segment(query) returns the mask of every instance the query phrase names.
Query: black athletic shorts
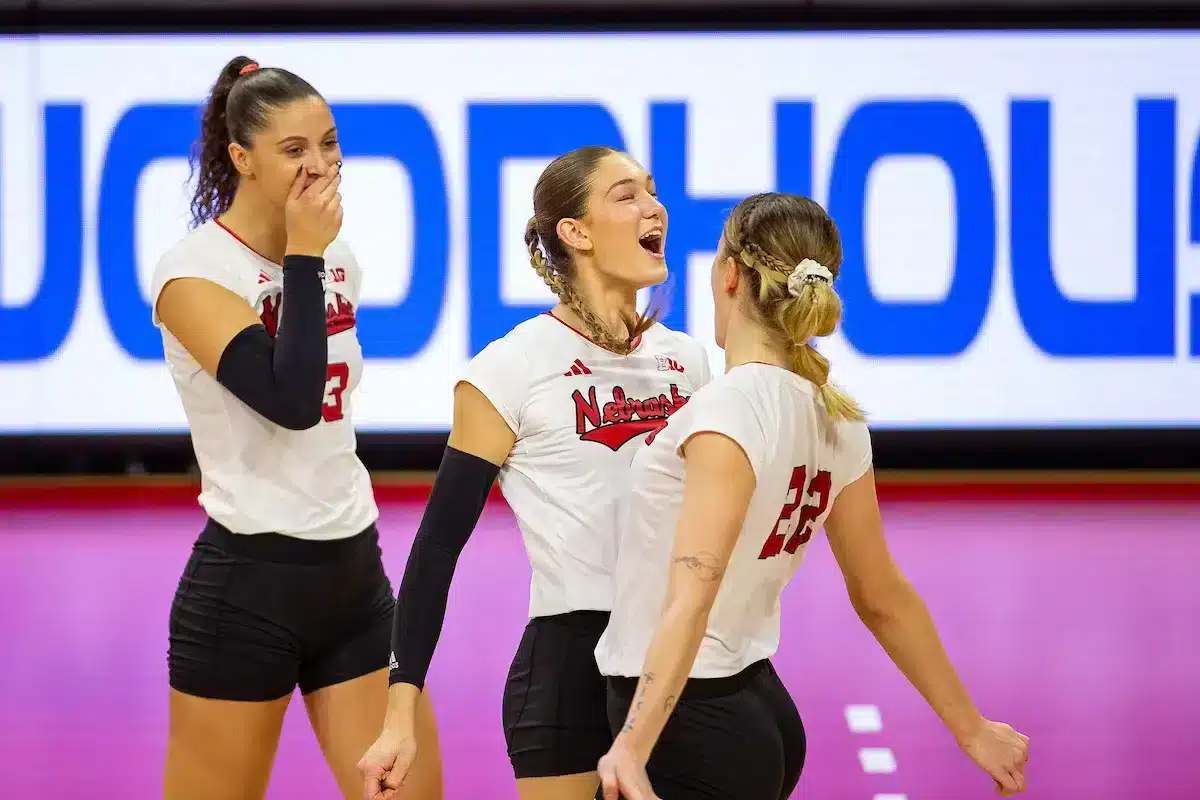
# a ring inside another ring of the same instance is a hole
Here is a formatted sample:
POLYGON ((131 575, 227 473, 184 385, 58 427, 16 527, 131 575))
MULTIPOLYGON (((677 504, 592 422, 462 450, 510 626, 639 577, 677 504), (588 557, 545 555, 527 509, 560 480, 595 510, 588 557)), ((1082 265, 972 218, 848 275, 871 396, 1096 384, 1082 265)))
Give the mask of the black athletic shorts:
POLYGON ((608 623, 609 612, 577 611, 566 614, 535 618, 528 623, 509 671, 503 699, 503 723, 508 753, 516 779, 570 775, 595 771, 599 760, 609 749, 613 740, 606 714, 606 682, 597 669, 594 653, 596 646, 608 623))
MULTIPOLYGON (((788 800, 799 781, 806 754, 806 737, 799 711, 768 660, 753 664, 736 675, 724 678, 689 680, 647 763, 647 775, 656 794, 665 800, 788 800)), ((608 717, 613 732, 623 727, 636 689, 637 678, 609 678, 608 717)))
POLYGON ((246 701, 269 701, 289 695, 298 684, 304 694, 388 667, 394 596, 382 563, 375 525, 352 537, 331 541, 310 541, 275 533, 238 535, 210 520, 199 536, 177 589, 170 616, 168 661, 171 687, 183 693, 205 698, 246 701))

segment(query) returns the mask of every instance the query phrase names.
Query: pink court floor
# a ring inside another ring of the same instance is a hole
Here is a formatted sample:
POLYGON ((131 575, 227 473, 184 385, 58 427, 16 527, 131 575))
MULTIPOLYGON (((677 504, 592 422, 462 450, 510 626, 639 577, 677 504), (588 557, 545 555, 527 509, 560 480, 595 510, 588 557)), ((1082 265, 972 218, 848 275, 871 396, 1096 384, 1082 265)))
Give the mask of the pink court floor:
MULTIPOLYGON (((928 604, 953 659, 986 715, 1012 723, 1032 737, 1028 797, 1049 800, 1162 800, 1200 797, 1200 588, 1200 484, 1196 489, 1125 502, 1121 486, 1082 492, 907 492, 883 505, 894 555, 928 604)), ((148 502, 135 492, 119 503, 82 492, 9 492, 0 496, 0 797, 20 800, 65 796, 146 800, 159 796, 166 717, 166 625, 172 593, 202 517, 192 502, 148 502)), ((809 757, 797 797, 828 800, 969 800, 994 796, 991 783, 962 756, 934 716, 854 616, 826 542, 816 536, 807 561, 785 595, 783 646, 775 661, 803 714, 809 734, 809 757)), ((500 726, 500 690, 525 620, 529 568, 511 514, 501 502, 489 508, 461 560, 430 682, 443 737, 447 799, 515 799, 500 726)), ((268 797, 318 800, 337 796, 298 702, 290 710, 268 797)), ((380 524, 389 574, 398 581, 423 504, 412 500, 384 500, 380 524)))

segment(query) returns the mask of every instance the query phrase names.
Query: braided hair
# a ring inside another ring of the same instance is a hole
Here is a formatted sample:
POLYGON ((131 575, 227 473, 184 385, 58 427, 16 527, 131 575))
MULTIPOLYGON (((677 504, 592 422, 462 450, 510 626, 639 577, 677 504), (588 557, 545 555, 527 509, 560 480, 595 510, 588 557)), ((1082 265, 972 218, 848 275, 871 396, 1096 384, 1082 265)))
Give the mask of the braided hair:
POLYGON ((841 319, 842 303, 833 286, 842 262, 841 240, 834 222, 820 205, 805 196, 780 193, 762 193, 746 198, 732 210, 723 228, 723 256, 735 259, 748 283, 747 297, 755 316, 790 352, 792 371, 815 384, 830 415, 836 419, 863 420, 863 412, 855 402, 829 382, 831 363, 813 347, 812 339, 832 335, 841 319), (824 267, 832 278, 808 278, 791 287, 788 280, 806 258, 824 267))
POLYGON ((561 219, 585 217, 592 177, 602 159, 618 151, 606 146, 590 146, 574 150, 556 159, 548 165, 539 178, 534 190, 534 214, 527 223, 524 239, 532 267, 563 305, 575 313, 583 322, 586 334, 599 345, 617 354, 628 354, 633 350, 638 338, 658 321, 658 309, 634 316, 622 313, 623 335, 615 334, 584 301, 574 286, 575 265, 570 248, 560 239, 556 226, 561 219))

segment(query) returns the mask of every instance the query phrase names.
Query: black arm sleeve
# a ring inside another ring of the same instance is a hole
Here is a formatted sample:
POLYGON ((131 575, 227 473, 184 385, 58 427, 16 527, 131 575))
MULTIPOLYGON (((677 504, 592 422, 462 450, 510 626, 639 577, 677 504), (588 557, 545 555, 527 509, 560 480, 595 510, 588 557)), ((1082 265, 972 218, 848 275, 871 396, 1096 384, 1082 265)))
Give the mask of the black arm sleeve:
POLYGON ((443 625, 448 595, 457 561, 481 514, 491 487, 499 471, 499 467, 481 458, 447 447, 436 475, 430 497, 412 547, 400 587, 393 621, 391 666, 388 683, 408 683, 422 690, 443 625))
POLYGON ((322 257, 288 256, 284 260, 282 313, 274 342, 263 325, 255 324, 241 331, 226 345, 219 362, 215 379, 248 406, 272 422, 291 430, 302 430, 313 427, 321 421, 327 372, 328 352, 322 257))

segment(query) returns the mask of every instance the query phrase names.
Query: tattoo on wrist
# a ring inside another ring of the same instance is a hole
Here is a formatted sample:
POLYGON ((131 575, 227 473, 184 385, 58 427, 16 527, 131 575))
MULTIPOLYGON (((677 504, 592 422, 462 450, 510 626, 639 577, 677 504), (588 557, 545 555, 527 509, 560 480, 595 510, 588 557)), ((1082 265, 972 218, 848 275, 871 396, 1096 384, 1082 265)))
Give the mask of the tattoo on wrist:
POLYGON ((720 581, 723 576, 724 570, 720 567, 719 560, 715 555, 707 552, 701 552, 695 555, 683 556, 674 559, 674 563, 681 564, 691 570, 700 580, 708 582, 720 581))

